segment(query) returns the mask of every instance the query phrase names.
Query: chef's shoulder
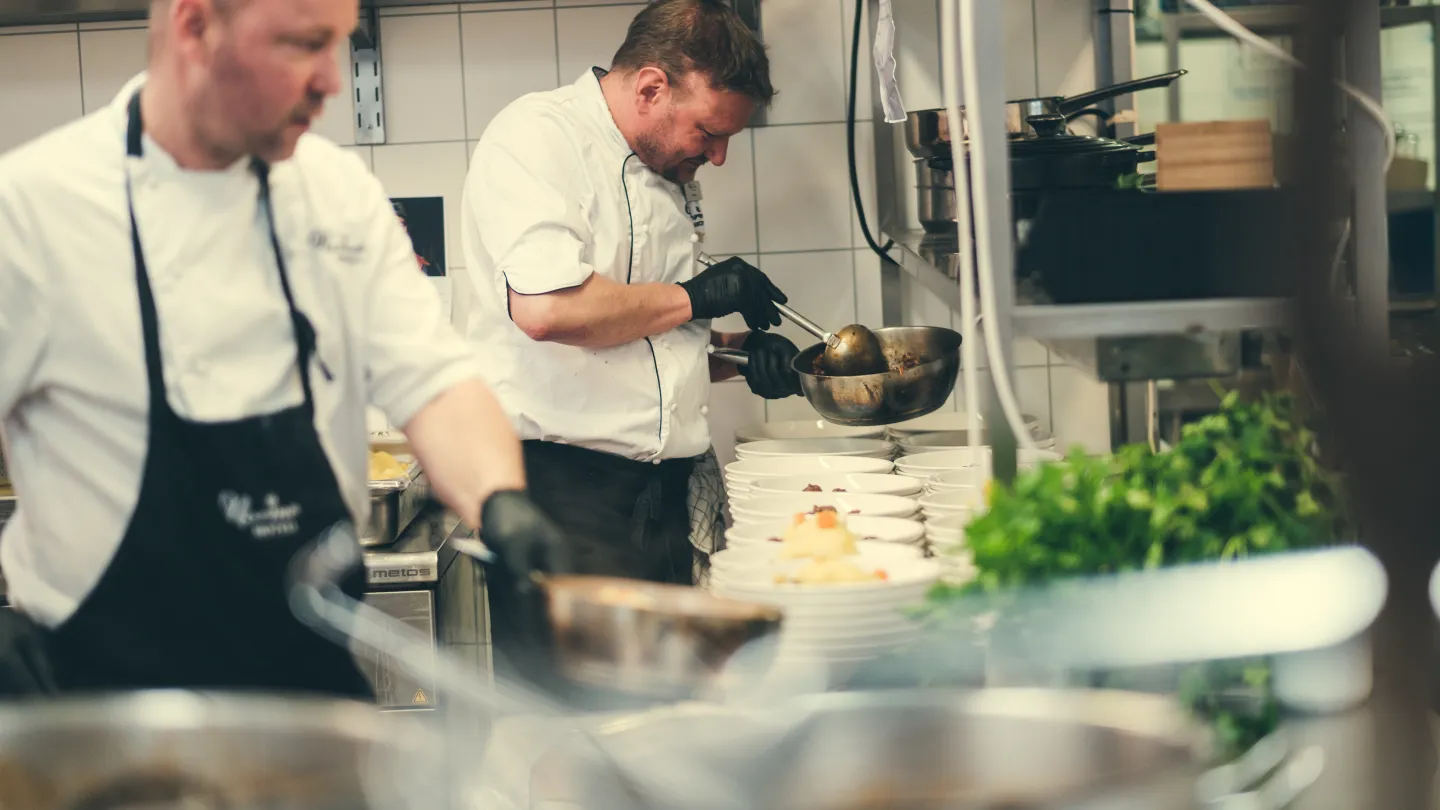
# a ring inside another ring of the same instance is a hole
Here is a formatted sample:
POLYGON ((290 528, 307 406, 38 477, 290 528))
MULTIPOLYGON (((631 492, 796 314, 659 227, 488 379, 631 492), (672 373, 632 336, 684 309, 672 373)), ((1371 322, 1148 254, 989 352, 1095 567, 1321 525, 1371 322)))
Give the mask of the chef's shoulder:
POLYGON ((63 221, 83 224, 83 217, 89 214, 105 215, 105 209, 116 199, 115 193, 124 187, 124 146, 121 138, 101 115, 91 115, 62 126, 0 155, 0 229, 19 226, 17 219, 24 215, 40 221, 63 221), (50 216, 63 211, 63 218, 50 216))
POLYGON ((507 105, 487 126, 474 153, 475 158, 482 161, 491 156, 502 156, 519 162, 538 174, 553 174, 563 178, 581 167, 580 155, 585 144, 593 140, 583 116, 577 108, 575 99, 558 91, 530 93, 507 105))

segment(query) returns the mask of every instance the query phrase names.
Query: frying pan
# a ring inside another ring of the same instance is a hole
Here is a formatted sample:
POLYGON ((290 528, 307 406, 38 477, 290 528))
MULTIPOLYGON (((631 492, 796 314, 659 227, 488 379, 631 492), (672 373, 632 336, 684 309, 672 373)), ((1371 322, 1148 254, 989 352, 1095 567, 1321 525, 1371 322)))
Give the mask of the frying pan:
MULTIPOLYGON (((941 327, 907 326, 874 330, 890 369, 884 373, 850 376, 831 376, 815 373, 815 362, 825 349, 825 344, 817 343, 801 351, 792 362, 792 368, 799 376, 802 392, 815 410, 828 421, 845 426, 867 426, 886 425, 925 415, 938 409, 947 401, 955 386, 960 366, 959 348, 963 339, 958 332, 941 327)), ((712 353, 717 358, 743 365, 749 362, 745 352, 716 348, 712 353)))

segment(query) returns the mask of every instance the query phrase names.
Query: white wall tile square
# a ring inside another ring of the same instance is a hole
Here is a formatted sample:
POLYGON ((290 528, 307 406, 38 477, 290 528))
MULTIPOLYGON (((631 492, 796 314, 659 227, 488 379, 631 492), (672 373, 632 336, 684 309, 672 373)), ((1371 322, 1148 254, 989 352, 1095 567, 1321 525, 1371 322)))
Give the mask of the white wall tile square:
POLYGON ((467 134, 470 139, 478 139, 492 118, 514 99, 531 92, 554 89, 557 85, 556 23, 553 8, 544 10, 470 13, 461 15, 462 53, 464 64, 467 134))
POLYGON ((772 81, 778 92, 765 119, 770 125, 843 121, 845 96, 844 63, 841 49, 837 47, 837 36, 842 26, 841 4, 852 0, 767 0, 762 5, 762 29, 769 54, 772 81))
MULTIPOLYGON (((866 220, 873 238, 882 246, 885 241, 880 234, 879 215, 876 192, 875 175, 876 158, 875 153, 873 123, 857 123, 855 130, 855 150, 857 173, 866 220)), ((849 184, 847 152, 846 161, 837 170, 845 176, 846 197, 850 198, 852 247, 867 247, 849 184)), ((896 138, 902 142, 904 138, 896 138)), ((913 183, 908 187, 913 189, 913 183)))
POLYGON ((357 155, 365 164, 368 170, 374 172, 373 147, 366 145, 361 145, 357 146, 346 146, 342 147, 347 151, 357 155))
POLYGON ((1035 47, 1035 10, 1032 0, 1006 0, 1003 4, 1006 97, 1011 99, 1037 97, 1037 55, 1035 47))
POLYGON ((759 218, 759 247, 761 252, 839 249, 851 247, 849 188, 845 166, 845 137, 843 124, 813 124, 760 128, 755 131, 756 186, 759 218))
MULTIPOLYGON (((897 81, 907 110, 933 109, 943 105, 939 75, 940 53, 938 4, 926 2, 901 2, 894 5, 896 28, 895 56, 897 65, 897 81)), ((861 45, 868 54, 870 45, 867 41, 861 45)))
POLYGON ((465 141, 448 143, 388 145, 373 147, 374 172, 390 197, 443 196, 446 229, 446 259, 449 266, 463 265, 459 232, 460 211, 466 167, 465 141))
POLYGON ((699 170, 697 178, 701 185, 703 198, 701 205, 705 220, 704 250, 718 257, 734 254, 752 253, 757 250, 757 231, 753 131, 746 129, 730 139, 724 166, 707 165, 699 170))
MULTIPOLYGON (((790 306, 822 326, 834 329, 856 322, 853 252, 849 250, 800 253, 761 255, 759 267, 788 297, 790 306)), ((817 342, 815 338, 787 320, 777 330, 802 348, 817 342)))
POLYGON ((81 32, 79 36, 84 106, 87 114, 107 106, 129 80, 146 68, 148 34, 145 29, 125 29, 81 32))
POLYGON ((608 68, 615 52, 623 42, 631 20, 643 8, 643 4, 557 9, 557 31, 559 47, 560 83, 572 83, 589 67, 608 68))
MULTIPOLYGON (((354 74, 348 41, 340 41, 333 54, 340 77, 340 90, 336 95, 326 100, 323 114, 313 124, 312 131, 342 146, 355 145, 356 117, 354 95, 354 74)), ((386 101, 388 107, 388 87, 386 101)))
POLYGON ((0 36, 0 77, 7 77, 0 85, 0 119, 7 123, 0 133, 0 153, 31 140, 81 115, 82 109, 78 36, 72 27, 69 33, 32 34, 0 36))
POLYGON ((1085 372, 1068 366, 1056 365, 1051 368, 1052 397, 1056 407, 1053 430, 1061 447, 1068 448, 1073 445, 1082 445, 1089 453, 1105 453, 1110 451, 1109 385, 1091 379, 1085 372))
POLYGON ((1091 4, 1072 0, 1034 0, 1037 96, 1069 95, 1094 89, 1097 85, 1093 44, 1093 12, 1091 4))
POLYGON ((383 56, 386 132, 388 144, 447 141, 463 141, 466 137, 459 14, 432 14, 386 18, 381 21, 381 45, 383 56))
POLYGON ((902 279, 902 316, 904 325, 936 326, 954 329, 954 321, 958 319, 958 315, 952 316, 952 311, 948 305, 924 287, 907 279, 902 279))
POLYGON ((856 322, 873 327, 883 326, 883 321, 881 259, 869 249, 854 250, 856 301, 856 322))

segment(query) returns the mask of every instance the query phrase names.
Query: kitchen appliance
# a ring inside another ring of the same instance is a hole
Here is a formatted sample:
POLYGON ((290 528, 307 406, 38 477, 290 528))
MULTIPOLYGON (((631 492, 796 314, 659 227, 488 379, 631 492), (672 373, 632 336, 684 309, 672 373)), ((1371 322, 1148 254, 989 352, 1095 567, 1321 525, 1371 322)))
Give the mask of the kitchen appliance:
MULTIPOLYGON (((1140 90, 1167 87, 1188 71, 1178 70, 1117 84, 1072 97, 1043 97, 1011 101, 1006 103, 1006 126, 1011 140, 1036 137, 1040 134, 1030 119, 1039 116, 1059 116, 1063 124, 1081 115, 1104 115, 1094 104, 1140 90)), ((915 158, 952 157, 952 139, 945 110, 941 108, 907 113, 905 131, 907 148, 915 158)), ((968 142, 968 132, 960 140, 968 142)))
MULTIPOLYGON (((841 425, 854 426, 885 425, 922 416, 938 409, 948 400, 959 374, 961 334, 945 327, 885 327, 874 331, 890 370, 875 375, 833 376, 814 373, 816 361, 824 350, 825 344, 815 344, 800 352, 791 363, 800 378, 802 392, 821 417, 841 425)), ((726 349, 712 349, 712 356, 739 364, 749 362, 745 352, 726 349)))

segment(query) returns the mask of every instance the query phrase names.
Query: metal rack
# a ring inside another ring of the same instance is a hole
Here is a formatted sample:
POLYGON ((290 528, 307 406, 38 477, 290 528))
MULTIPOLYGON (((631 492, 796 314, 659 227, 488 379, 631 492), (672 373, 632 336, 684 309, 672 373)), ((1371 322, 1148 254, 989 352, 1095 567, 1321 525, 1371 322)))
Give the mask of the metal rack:
MULTIPOLYGON (((1178 340, 1239 343, 1241 333, 1285 328, 1288 306, 1279 299, 1221 299, 1070 305, 1045 304, 1016 289, 1013 260, 1015 247, 1009 227, 1008 158, 999 114, 989 117, 995 127, 975 165, 989 177, 987 205, 991 211, 1003 211, 988 237, 998 246, 996 267, 998 312, 986 314, 996 323, 1007 369, 1011 364, 1009 349, 1014 335, 1040 340, 1058 356, 1112 386, 1112 410, 1125 411, 1124 401, 1135 393, 1125 389, 1125 381, 1170 378, 1165 365, 1178 340), (1126 367, 1123 379, 1107 373, 1104 358, 1114 354, 1117 339, 1123 339, 1126 353, 1143 359, 1126 367)), ((1352 112, 1349 123, 1355 201, 1350 252, 1355 269, 1353 311, 1377 353, 1385 351, 1388 340, 1388 250, 1386 242, 1386 198, 1382 165, 1384 147, 1377 124, 1352 112)), ((874 120, 880 230, 892 243, 881 288, 886 324, 899 323, 903 284, 919 284, 958 312, 959 294, 952 246, 907 228, 898 214, 910 189, 899 187, 894 169, 893 128, 885 123, 877 102, 874 120)), ((1106 79, 1127 79, 1134 49, 1133 4, 1128 0, 1094 0, 1097 74, 1106 79)), ((1350 83, 1374 97, 1380 98, 1379 40, 1380 8, 1351 12, 1345 56, 1350 83)), ((979 37, 985 71, 979 102, 998 111, 1004 99, 1003 36, 979 37)), ((985 409, 996 447, 997 475, 1007 475, 1006 458, 1014 444, 988 383, 989 401, 985 409)), ((1240 9, 1246 22, 1268 32, 1299 18, 1293 7, 1240 9)), ((1213 30, 1209 21, 1197 15, 1170 15, 1174 32, 1213 30)), ((1432 19, 1440 10, 1387 9, 1387 23, 1403 16, 1432 19)), ((979 3, 985 30, 1002 31, 1000 11, 979 3)), ((1222 376, 1224 364, 1216 364, 1214 376, 1222 376)), ((959 69, 944 79, 960 81, 959 69)), ((1183 376, 1198 376, 1192 364, 1183 376)))

